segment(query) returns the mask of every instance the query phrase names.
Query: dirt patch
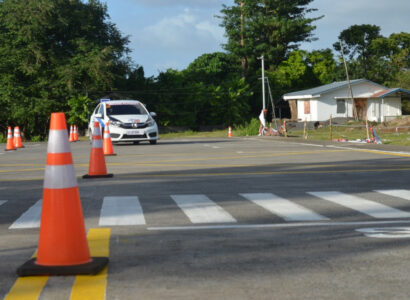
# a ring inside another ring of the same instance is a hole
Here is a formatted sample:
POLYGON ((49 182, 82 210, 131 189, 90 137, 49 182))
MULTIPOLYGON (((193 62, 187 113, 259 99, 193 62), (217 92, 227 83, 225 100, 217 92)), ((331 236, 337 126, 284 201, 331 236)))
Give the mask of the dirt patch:
POLYGON ((376 128, 396 127, 403 127, 410 126, 410 116, 402 116, 402 117, 389 121, 390 122, 385 122, 376 126, 376 128))

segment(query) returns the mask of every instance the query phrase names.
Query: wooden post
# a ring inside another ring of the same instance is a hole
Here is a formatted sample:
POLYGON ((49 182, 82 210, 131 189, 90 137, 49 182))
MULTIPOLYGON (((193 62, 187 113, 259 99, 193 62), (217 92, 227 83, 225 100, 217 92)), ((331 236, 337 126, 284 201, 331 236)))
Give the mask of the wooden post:
POLYGON ((307 139, 306 129, 307 123, 307 119, 305 118, 304 126, 303 137, 305 139, 307 139))
POLYGON ((368 119, 366 115, 366 132, 367 140, 370 140, 369 131, 368 123, 368 119))
POLYGON ((330 139, 332 142, 332 115, 330 115, 329 123, 330 135, 330 139))

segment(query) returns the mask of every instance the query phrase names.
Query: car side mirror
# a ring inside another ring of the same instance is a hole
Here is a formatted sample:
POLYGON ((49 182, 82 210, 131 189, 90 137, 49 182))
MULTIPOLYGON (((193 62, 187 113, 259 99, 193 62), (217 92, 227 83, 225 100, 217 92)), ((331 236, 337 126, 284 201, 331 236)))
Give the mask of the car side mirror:
POLYGON ((94 115, 96 116, 94 117, 98 118, 102 118, 102 114, 100 113, 98 113, 94 115))
POLYGON ((158 115, 154 112, 150 112, 151 117, 156 118, 157 116, 158 115))

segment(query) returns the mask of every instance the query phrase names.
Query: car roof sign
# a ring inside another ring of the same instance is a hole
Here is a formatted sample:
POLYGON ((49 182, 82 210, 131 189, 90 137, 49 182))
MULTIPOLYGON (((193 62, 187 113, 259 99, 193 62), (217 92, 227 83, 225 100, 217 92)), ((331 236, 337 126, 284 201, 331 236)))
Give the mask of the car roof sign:
POLYGON ((111 100, 109 99, 100 99, 101 104, 103 102, 107 102, 111 100))

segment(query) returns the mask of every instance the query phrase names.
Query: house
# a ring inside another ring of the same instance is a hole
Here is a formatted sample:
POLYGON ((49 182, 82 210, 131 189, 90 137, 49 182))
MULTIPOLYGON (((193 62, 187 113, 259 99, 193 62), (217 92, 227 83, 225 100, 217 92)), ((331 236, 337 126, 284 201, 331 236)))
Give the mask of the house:
MULTIPOLYGON (((305 90, 284 94, 283 99, 289 102, 291 113, 291 119, 303 121, 325 121, 329 119, 331 114, 333 118, 343 117, 348 118, 354 118, 353 105, 350 94, 349 86, 347 81, 341 81, 305 90)), ((352 92, 357 113, 359 119, 363 120, 367 118, 370 121, 382 122, 398 116, 402 116, 401 105, 402 97, 410 97, 410 92, 404 89, 398 88, 391 89, 368 80, 364 79, 350 80, 352 92)))

